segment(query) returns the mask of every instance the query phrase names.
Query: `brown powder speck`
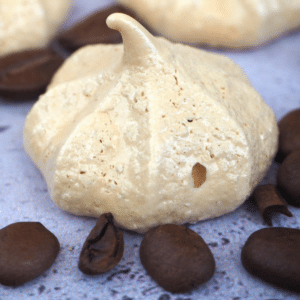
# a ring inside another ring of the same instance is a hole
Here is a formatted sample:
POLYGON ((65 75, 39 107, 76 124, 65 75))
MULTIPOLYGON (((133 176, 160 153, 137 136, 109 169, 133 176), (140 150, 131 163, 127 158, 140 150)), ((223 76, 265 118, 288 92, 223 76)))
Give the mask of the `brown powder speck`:
POLYGON ((178 84, 178 80, 176 76, 174 76, 176 83, 177 86, 178 84))

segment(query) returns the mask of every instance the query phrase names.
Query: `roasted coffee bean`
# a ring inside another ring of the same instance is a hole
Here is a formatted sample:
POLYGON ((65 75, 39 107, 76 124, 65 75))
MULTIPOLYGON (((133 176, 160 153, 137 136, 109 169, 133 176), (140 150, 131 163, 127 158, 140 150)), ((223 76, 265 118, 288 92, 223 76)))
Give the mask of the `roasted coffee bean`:
POLYGON ((28 50, 8 55, 0 59, 0 97, 12 99, 28 99, 35 98, 44 92, 52 77, 55 72, 61 65, 63 63, 64 59, 53 50, 49 48, 44 48, 42 49, 28 50))
POLYGON ((252 233, 242 248, 241 257, 242 264, 247 271, 253 275, 267 282, 286 289, 300 292, 300 230, 298 229, 276 227, 274 228, 265 228, 252 233))
POLYGON ((291 153, 296 150, 300 150, 300 109, 292 111, 283 117, 278 124, 279 128, 279 140, 278 153, 276 157, 276 161, 281 162, 283 161, 285 157, 291 153))
POLYGON ((110 213, 105 213, 100 216, 95 226, 90 233, 87 238, 84 244, 80 255, 78 267, 84 273, 90 275, 94 275, 103 273, 108 271, 118 264, 122 258, 124 249, 123 233, 115 227, 114 222, 113 215, 110 213))
POLYGON ((121 43, 122 41, 121 35, 118 31, 110 29, 106 24, 106 20, 109 15, 113 13, 123 13, 131 16, 136 18, 134 13, 130 10, 120 5, 114 5, 104 10, 100 10, 84 19, 83 20, 64 32, 56 38, 62 47, 71 52, 76 50, 79 48, 87 45, 103 43, 104 44, 112 44, 121 43))
POLYGON ((39 276, 52 266, 59 252, 60 246, 56 237, 39 222, 17 222, 9 225, 0 230, 0 283, 9 286, 17 286, 29 281, 39 276))
POLYGON ((288 209, 286 205, 286 203, 278 194, 276 188, 276 186, 271 184, 265 184, 267 185, 263 185, 256 187, 253 193, 253 197, 259 209, 261 215, 264 221, 270 226, 272 226, 272 215, 277 212, 277 213, 281 213, 286 215, 287 216, 292 217, 291 213, 288 209))
POLYGON ((140 246, 140 258, 143 265, 150 276, 162 287, 166 290, 173 293, 181 293, 189 291, 201 284, 208 281, 213 275, 215 270, 215 260, 208 246, 200 236, 192 230, 183 226, 171 224, 166 224, 150 229, 146 234, 140 246))
POLYGON ((278 170, 277 177, 277 183, 278 189, 287 202, 292 205, 296 206, 300 206, 300 150, 297 150, 288 155, 280 166, 278 170))

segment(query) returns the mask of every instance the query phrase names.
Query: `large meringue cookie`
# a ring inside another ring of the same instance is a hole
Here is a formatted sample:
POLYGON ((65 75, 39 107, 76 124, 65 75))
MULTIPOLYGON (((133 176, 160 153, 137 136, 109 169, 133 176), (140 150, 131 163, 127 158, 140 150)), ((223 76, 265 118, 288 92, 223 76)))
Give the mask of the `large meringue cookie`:
POLYGON ((0 56, 27 49, 43 47, 47 45, 65 19, 72 0, 1 0, 0 9, 0 56))
POLYGON ((189 0, 118 0, 119 3, 133 9, 145 22, 148 26, 158 33, 171 40, 179 42, 203 44, 215 47, 246 48, 259 46, 275 38, 288 31, 300 26, 300 0, 189 0))
POLYGON ((119 226, 142 233, 155 225, 167 223, 182 224, 219 216, 235 209, 243 202, 266 173, 277 150, 278 130, 274 114, 250 84, 242 70, 228 58, 151 36, 139 23, 127 15, 117 13, 109 16, 107 22, 109 27, 121 32, 124 45, 95 45, 82 48, 73 54, 64 64, 55 76, 47 92, 39 98, 28 115, 24 126, 24 142, 25 148, 46 179, 51 198, 60 208, 74 214, 97 217, 102 213, 111 212, 119 226))

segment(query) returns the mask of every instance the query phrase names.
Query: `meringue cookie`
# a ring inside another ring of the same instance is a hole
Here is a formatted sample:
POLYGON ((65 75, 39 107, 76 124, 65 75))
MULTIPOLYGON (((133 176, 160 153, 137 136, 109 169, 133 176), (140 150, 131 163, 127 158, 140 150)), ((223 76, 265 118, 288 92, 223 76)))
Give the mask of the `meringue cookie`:
POLYGON ((25 149, 45 177, 51 197, 60 208, 76 215, 99 217, 102 213, 111 212, 119 226, 139 232, 144 232, 157 225, 167 223, 182 224, 187 222, 192 223, 222 215, 235 209, 244 201, 266 173, 277 150, 278 130, 275 115, 250 84, 241 68, 225 56, 215 54, 180 44, 174 44, 163 38, 155 38, 136 21, 127 15, 117 13, 108 16, 107 25, 121 33, 124 43, 120 45, 92 45, 81 48, 64 63, 55 76, 46 93, 39 98, 26 118, 24 129, 24 143, 25 149))
POLYGON ((72 0, 7 0, 1 0, 0 11, 0 56, 27 49, 43 47, 47 45, 65 19, 72 0))
POLYGON ((290 1, 282 0, 178 0, 118 0, 119 3, 132 9, 143 19, 148 26, 158 33, 173 41, 189 43, 204 44, 215 47, 246 48, 259 46, 271 40, 288 31, 300 26, 300 0, 294 0, 290 1))

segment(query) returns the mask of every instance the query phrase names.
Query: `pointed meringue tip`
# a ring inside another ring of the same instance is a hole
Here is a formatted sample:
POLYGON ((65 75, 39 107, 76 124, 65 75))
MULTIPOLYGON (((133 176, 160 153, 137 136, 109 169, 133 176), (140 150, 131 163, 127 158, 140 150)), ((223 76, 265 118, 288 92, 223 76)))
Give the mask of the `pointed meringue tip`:
POLYGON ((128 15, 121 13, 114 13, 110 15, 109 15, 106 20, 106 23, 109 28, 119 30, 115 27, 118 27, 117 24, 128 21, 131 22, 138 22, 133 19, 133 18, 128 15))
POLYGON ((158 46, 155 39, 141 24, 131 17, 127 15, 120 13, 112 13, 106 20, 107 26, 112 29, 118 30, 122 36, 124 48, 124 53, 123 62, 126 64, 147 66, 155 60, 159 57, 158 46))

